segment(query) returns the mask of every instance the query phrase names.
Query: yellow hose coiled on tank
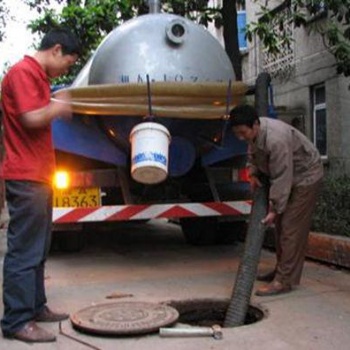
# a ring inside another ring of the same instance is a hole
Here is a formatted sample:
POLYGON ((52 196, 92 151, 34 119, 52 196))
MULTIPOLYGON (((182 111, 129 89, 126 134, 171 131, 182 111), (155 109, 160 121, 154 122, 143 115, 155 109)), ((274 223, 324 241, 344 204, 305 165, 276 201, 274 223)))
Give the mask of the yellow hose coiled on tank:
MULTIPOLYGON (((227 83, 211 82, 206 83, 202 82, 197 83, 173 82, 153 82, 150 86, 151 105, 152 115, 156 117, 164 117, 198 119, 220 119, 227 114, 227 100, 229 100, 229 109, 241 103, 248 89, 247 85, 241 82, 232 82, 230 94, 227 83)), ((148 89, 146 83, 124 83, 120 84, 98 85, 91 85, 84 87, 79 87, 64 89, 70 93, 73 112, 88 115, 109 115, 144 116, 149 113, 148 89)), ((59 101, 59 90, 52 97, 55 101, 59 101)))

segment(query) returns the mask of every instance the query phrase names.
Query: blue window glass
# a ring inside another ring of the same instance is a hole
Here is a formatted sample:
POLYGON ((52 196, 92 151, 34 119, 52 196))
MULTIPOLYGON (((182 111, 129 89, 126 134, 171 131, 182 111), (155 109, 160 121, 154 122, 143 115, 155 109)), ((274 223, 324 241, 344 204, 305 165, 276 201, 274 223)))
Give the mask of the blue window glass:
POLYGON ((238 34, 239 46, 240 50, 244 50, 247 49, 247 41, 245 37, 246 17, 246 11, 237 11, 237 16, 238 34))

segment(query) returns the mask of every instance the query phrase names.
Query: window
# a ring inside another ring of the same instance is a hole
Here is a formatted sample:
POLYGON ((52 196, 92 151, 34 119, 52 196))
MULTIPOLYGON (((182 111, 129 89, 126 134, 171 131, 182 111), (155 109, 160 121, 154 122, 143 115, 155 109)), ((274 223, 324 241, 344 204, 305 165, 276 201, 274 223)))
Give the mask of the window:
POLYGON ((238 33, 239 49, 242 50, 246 50, 247 48, 247 41, 245 36, 246 18, 246 11, 244 10, 240 10, 242 11, 237 11, 237 21, 238 33))
POLYGON ((313 141, 315 145, 319 151, 322 157, 327 157, 327 124, 326 101, 325 87, 322 83, 322 85, 317 85, 312 88, 312 99, 313 121, 313 129, 314 133, 313 137, 313 141))

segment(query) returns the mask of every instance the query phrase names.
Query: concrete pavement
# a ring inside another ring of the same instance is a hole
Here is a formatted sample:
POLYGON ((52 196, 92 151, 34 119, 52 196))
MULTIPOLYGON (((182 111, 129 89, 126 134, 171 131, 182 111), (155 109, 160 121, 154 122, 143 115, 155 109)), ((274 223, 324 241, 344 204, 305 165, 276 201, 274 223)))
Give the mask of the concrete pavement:
MULTIPOLYGON (((139 301, 162 302, 196 299, 225 299, 230 297, 243 245, 203 247, 193 247, 186 244, 178 227, 163 221, 153 221, 148 223, 120 225, 115 233, 91 233, 87 247, 81 253, 52 253, 47 264, 46 277, 48 299, 51 307, 58 310, 73 313, 91 305, 119 301, 139 301), (113 300, 107 298, 112 295, 125 295, 125 298, 113 300)), ((253 324, 235 328, 223 328, 223 340, 215 340, 211 338, 162 338, 157 334, 141 336, 107 338, 80 333, 73 329, 69 321, 62 322, 62 328, 64 333, 86 343, 82 344, 59 333, 58 324, 42 324, 42 327, 57 334, 57 342, 49 344, 34 344, 33 349, 87 349, 92 348, 106 350, 122 349, 145 350, 215 349, 226 350, 231 349, 248 350, 348 350, 350 346, 350 271, 336 269, 310 261, 306 261, 301 287, 291 293, 273 297, 252 297, 251 303, 260 307, 265 313, 263 320, 253 324)), ((0 338, 0 348, 10 350, 29 349, 30 345, 16 341, 0 338)), ((261 268, 266 269, 274 265, 274 254, 263 249, 261 260, 261 268)), ((5 248, 5 229, 0 231, 0 249, 1 261, 5 248)))

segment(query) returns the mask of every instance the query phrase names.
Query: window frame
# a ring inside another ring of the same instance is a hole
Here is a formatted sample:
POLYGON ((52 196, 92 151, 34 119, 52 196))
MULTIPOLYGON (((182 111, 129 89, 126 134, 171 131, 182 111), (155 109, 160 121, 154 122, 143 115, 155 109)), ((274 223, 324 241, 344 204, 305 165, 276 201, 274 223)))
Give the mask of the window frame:
POLYGON ((328 141, 327 114, 326 91, 326 87, 324 83, 321 83, 316 85, 312 86, 311 92, 312 100, 312 112, 313 140, 313 144, 317 147, 317 138, 316 140, 317 134, 318 125, 317 120, 317 112, 320 111, 324 110, 325 112, 325 137, 326 143, 325 147, 326 151, 323 155, 318 148, 317 148, 319 151, 322 159, 328 159, 328 141), (316 94, 317 90, 323 88, 324 90, 324 101, 316 103, 316 94))

